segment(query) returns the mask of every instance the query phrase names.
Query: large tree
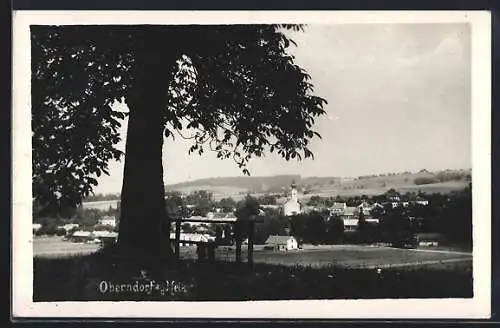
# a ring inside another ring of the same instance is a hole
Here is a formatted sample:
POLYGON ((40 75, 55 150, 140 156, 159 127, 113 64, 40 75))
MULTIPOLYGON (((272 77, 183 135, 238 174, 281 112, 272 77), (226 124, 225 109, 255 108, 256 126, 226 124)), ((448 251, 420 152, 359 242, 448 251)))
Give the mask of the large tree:
POLYGON ((307 143, 317 134, 313 129, 314 118, 324 113, 325 100, 312 94, 313 87, 306 71, 297 65, 288 50, 292 43, 287 30, 301 31, 301 26, 279 25, 182 26, 35 26, 31 26, 33 165, 33 195, 48 213, 64 206, 76 206, 91 193, 101 173, 107 174, 108 162, 123 155, 115 146, 120 140, 119 129, 122 119, 128 114, 128 129, 125 153, 125 165, 121 199, 121 214, 119 232, 119 248, 128 253, 151 254, 169 252, 169 245, 163 237, 170 224, 165 208, 162 157, 163 137, 173 137, 178 134, 193 141, 190 151, 201 154, 207 149, 215 151, 220 159, 232 158, 245 174, 249 174, 246 165, 251 158, 262 156, 265 151, 276 152, 287 160, 313 157, 307 143), (116 102, 125 102, 130 112, 124 113, 113 110, 116 102))

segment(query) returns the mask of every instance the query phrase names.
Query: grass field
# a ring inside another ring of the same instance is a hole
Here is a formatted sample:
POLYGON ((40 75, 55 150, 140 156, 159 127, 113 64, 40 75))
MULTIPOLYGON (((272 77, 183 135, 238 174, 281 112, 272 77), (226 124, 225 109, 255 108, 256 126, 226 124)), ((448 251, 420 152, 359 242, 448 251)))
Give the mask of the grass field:
MULTIPOLYGON (((263 245, 256 245, 254 249, 254 262, 256 263, 291 266, 305 266, 318 267, 335 266, 347 268, 376 268, 426 266, 441 266, 460 265, 473 261, 470 253, 463 252, 401 249, 382 247, 374 247, 359 245, 349 245, 313 246, 305 245, 306 249, 282 252, 278 252, 263 249, 263 245)), ((89 254, 98 250, 100 246, 93 244, 83 244, 64 241, 59 237, 34 238, 34 256, 46 258, 62 258, 70 256, 89 254)), ((216 260, 235 262, 235 248, 230 246, 217 248, 216 260)), ((181 259, 195 260, 197 256, 195 247, 181 247, 181 259)), ((243 262, 248 259, 245 245, 242 252, 243 262)))
POLYGON ((34 238, 33 243, 33 253, 34 257, 55 258, 61 258, 78 255, 84 255, 93 253, 97 251, 100 246, 96 244, 75 243, 67 241, 63 241, 62 237, 54 236, 48 237, 40 237, 34 238))

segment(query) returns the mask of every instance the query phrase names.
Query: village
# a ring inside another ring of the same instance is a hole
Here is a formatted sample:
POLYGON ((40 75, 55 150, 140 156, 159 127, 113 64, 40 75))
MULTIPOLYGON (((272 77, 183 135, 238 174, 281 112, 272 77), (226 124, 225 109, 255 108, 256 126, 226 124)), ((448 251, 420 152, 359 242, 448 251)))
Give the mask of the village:
MULTIPOLYGON (((315 196, 305 198, 299 193, 300 188, 293 181, 287 189, 286 197, 270 194, 257 198, 247 195, 247 199, 255 200, 256 211, 251 219, 257 222, 252 227, 253 232, 243 231, 239 236, 234 226, 240 221, 236 209, 246 201, 236 202, 229 198, 217 202, 210 199, 210 194, 202 191, 196 192, 197 197, 208 198, 195 201, 196 197, 183 195, 179 193, 167 194, 166 202, 177 199, 173 204, 174 212, 169 238, 173 248, 190 248, 197 247, 198 258, 213 257, 203 251, 208 246, 247 247, 250 241, 254 250, 293 251, 303 249, 304 245, 333 244, 367 244, 406 247, 437 247, 446 237, 434 229, 417 229, 425 224, 425 214, 430 202, 424 195, 410 193, 402 195, 393 189, 378 197, 361 197, 347 198, 343 201, 338 197, 323 198, 315 196), (409 233, 399 234, 404 240, 395 240, 391 237, 377 237, 385 219, 392 212, 399 212, 401 222, 406 221, 415 228, 409 233), (316 232, 303 232, 317 221, 323 221, 316 232), (336 230, 336 235, 334 239, 327 237, 331 230, 336 230), (206 201, 210 201, 211 207, 202 206, 206 201), (363 234, 369 237, 358 238, 363 234)), ((67 223, 56 226, 51 233, 65 242, 79 244, 95 244, 99 248, 118 241, 119 210, 111 206, 107 211, 92 208, 93 203, 87 203, 82 207, 88 211, 93 211, 97 219, 94 225, 82 225, 76 222, 67 223)), ((42 223, 33 223, 33 236, 43 235, 42 223)))

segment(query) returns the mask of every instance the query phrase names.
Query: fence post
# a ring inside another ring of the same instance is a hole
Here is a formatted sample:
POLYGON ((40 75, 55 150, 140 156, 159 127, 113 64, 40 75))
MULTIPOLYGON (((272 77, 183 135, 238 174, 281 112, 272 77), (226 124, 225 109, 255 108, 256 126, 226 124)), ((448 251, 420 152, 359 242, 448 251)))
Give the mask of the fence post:
POLYGON ((252 219, 249 223, 249 228, 248 247, 248 263, 251 268, 253 265, 253 256, 254 236, 254 231, 255 223, 252 219))
POLYGON ((181 221, 178 217, 178 219, 176 219, 175 230, 175 255, 178 260, 180 257, 180 239, 181 225, 181 221))
POLYGON ((235 224, 235 228, 236 246, 236 261, 237 263, 241 263, 241 250, 242 246, 241 233, 241 222, 237 221, 235 224))

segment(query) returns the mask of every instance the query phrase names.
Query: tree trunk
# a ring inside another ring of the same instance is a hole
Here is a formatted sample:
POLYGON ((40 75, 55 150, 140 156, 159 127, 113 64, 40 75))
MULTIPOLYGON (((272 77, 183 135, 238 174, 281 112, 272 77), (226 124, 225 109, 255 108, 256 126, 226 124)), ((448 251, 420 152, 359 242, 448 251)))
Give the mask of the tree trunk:
POLYGON ((152 49, 145 49, 136 56, 136 65, 135 78, 128 97, 126 101, 130 111, 128 125, 125 156, 125 164, 121 197, 121 213, 119 230, 118 247, 120 253, 128 257, 143 259, 147 258, 172 257, 172 250, 169 240, 170 220, 167 216, 165 205, 165 195, 163 178, 162 155, 164 124, 163 115, 166 109, 168 84, 175 64, 175 58, 169 59, 163 54, 152 49))

